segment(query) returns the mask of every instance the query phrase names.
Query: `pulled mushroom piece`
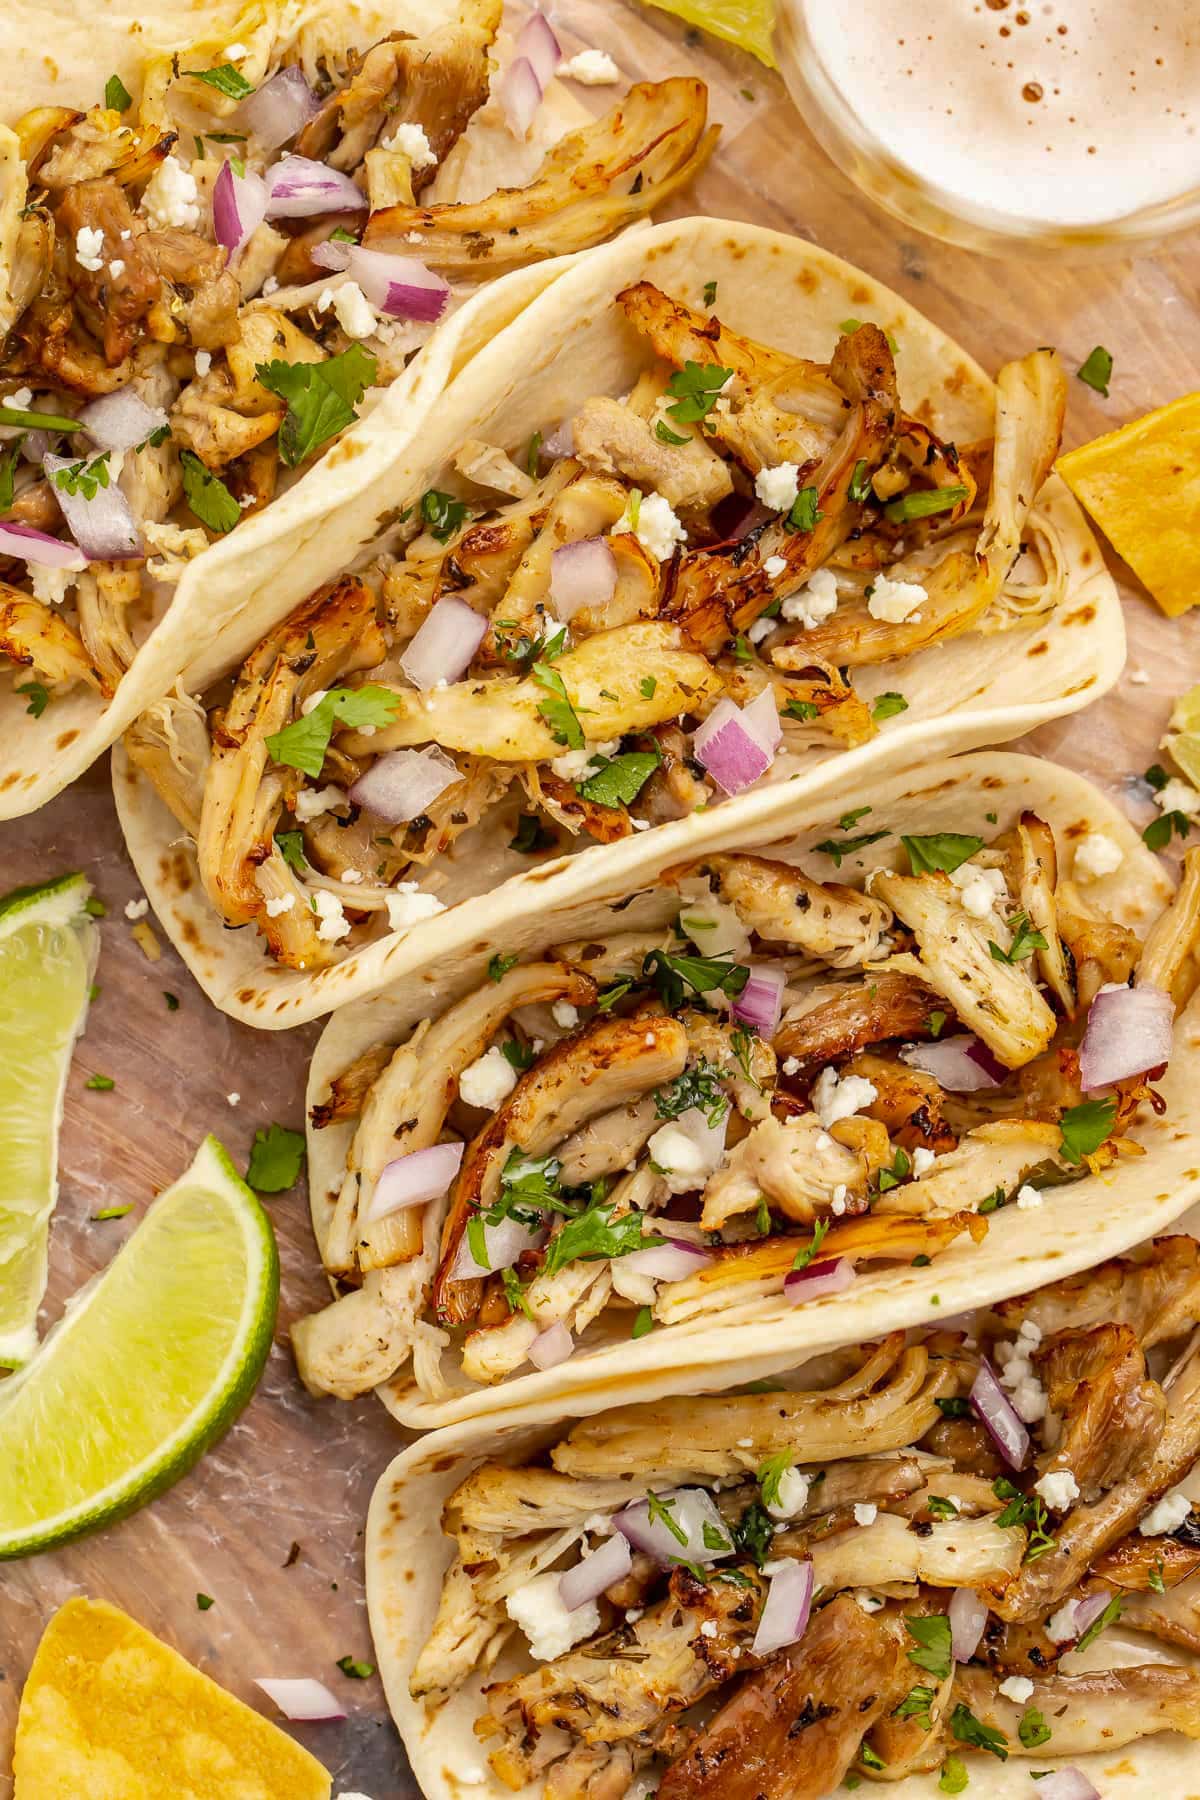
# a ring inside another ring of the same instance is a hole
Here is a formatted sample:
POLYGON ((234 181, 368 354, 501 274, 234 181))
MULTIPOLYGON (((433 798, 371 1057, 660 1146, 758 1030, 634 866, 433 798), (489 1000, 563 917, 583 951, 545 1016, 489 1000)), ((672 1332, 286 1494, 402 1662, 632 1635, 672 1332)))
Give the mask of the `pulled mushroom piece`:
POLYGON ((1038 1461, 1042 1474, 1067 1469, 1074 1477, 1083 1500, 1090 1503, 1110 1488, 1133 1475, 1153 1457, 1161 1438, 1168 1405, 1161 1386, 1147 1376, 1145 1355, 1129 1325, 1106 1324, 1084 1331, 1063 1331, 1044 1341, 1032 1358, 1045 1387, 1049 1408, 1062 1419, 1059 1441, 1038 1461))

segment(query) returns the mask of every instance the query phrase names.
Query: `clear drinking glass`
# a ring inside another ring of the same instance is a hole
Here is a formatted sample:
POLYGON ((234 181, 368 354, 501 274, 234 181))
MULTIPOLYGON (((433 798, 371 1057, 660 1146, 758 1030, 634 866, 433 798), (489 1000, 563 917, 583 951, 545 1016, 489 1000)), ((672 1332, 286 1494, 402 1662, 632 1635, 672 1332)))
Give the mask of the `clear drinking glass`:
MULTIPOLYGON (((938 238, 976 250, 1002 255, 1050 253, 1074 259, 1135 254, 1152 242, 1200 223, 1200 6, 1194 7, 1195 23, 1187 23, 1194 0, 1169 0, 1165 6, 1134 6, 1134 0, 1097 0, 1088 8, 1036 3, 1025 9, 1011 0, 942 0, 941 7, 963 7, 981 40, 1012 43, 1015 58, 1026 57, 1030 74, 1042 63, 1053 71, 1059 43, 1048 53, 1052 33, 1062 33, 1062 45, 1084 11, 1102 34, 1107 10, 1116 7, 1141 14, 1146 43, 1152 30, 1172 33, 1170 61, 1157 60, 1157 80, 1175 84, 1170 94, 1180 118, 1194 123, 1177 127, 1175 147, 1179 191, 1078 224, 1065 217, 1040 216, 1037 205, 1011 209, 970 191, 970 158, 961 156, 959 135, 950 119, 934 135, 947 162, 954 158, 955 182, 941 182, 888 147, 881 125, 888 99, 868 82, 847 81, 845 63, 836 68, 823 9, 837 7, 851 30, 874 29, 847 0, 777 0, 776 57, 793 101, 811 130, 838 167, 880 206, 907 223, 938 238), (1195 132, 1195 162, 1180 171, 1178 153, 1185 132, 1195 132), (1065 10, 1071 12, 1072 26, 1054 22, 1065 10), (1162 14, 1166 26, 1152 22, 1162 14)), ((1131 136, 1101 103, 1092 127, 1098 152, 1117 176, 1123 158, 1154 158, 1155 144, 1131 136)), ((923 33, 922 8, 892 6, 885 51, 894 55, 892 30, 923 33)), ((1022 92, 1031 110, 1043 96, 1041 85, 1031 80, 1022 92)), ((1052 164, 1040 196, 1048 200, 1054 191, 1052 164)), ((1128 103, 1137 87, 1125 94, 1114 80, 1114 100, 1128 103)), ((1019 84, 1025 65, 1017 59, 1012 81, 1019 84)))

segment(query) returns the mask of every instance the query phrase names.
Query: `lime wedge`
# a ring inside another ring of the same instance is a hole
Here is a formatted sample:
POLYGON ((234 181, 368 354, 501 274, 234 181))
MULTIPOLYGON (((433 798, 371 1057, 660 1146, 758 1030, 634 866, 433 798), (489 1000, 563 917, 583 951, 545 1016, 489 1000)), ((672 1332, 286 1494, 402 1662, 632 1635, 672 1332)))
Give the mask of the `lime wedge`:
POLYGON ((769 67, 776 67, 772 41, 776 15, 774 0, 650 0, 653 4, 685 21, 750 52, 769 67))
POLYGON ((1175 703, 1169 722, 1169 730, 1161 745, 1183 774, 1195 786, 1200 786, 1200 684, 1180 696, 1175 703))
POLYGON ((0 1367, 18 1367, 32 1355, 37 1345, 36 1317, 46 1283, 49 1223, 57 1197, 57 1153, 64 1092, 74 1043, 84 1026, 90 984, 98 950, 98 932, 85 908, 91 889, 82 874, 70 874, 38 887, 18 889, 0 900, 0 1367))
POLYGON ((32 1361, 0 1389, 0 1559, 45 1550, 130 1512, 176 1481, 232 1422, 258 1381, 271 1345, 278 1294, 278 1258, 270 1221, 218 1142, 209 1136, 186 1174, 158 1199, 109 1267, 80 1293, 32 1361))

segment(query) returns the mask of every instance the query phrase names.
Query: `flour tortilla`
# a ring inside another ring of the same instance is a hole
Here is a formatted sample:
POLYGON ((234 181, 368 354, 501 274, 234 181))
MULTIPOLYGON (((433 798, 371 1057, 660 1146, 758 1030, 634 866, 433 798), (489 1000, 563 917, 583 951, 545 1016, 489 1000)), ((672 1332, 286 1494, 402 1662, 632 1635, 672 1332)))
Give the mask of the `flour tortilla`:
MULTIPOLYGON (((455 1544, 441 1532, 441 1510, 450 1493, 485 1459, 525 1460, 563 1435, 567 1420, 583 1411, 577 1395, 568 1402, 543 1404, 539 1417, 469 1424, 419 1440, 395 1458, 378 1483, 369 1509, 365 1547, 367 1598, 377 1666, 413 1772, 427 1800, 542 1800, 542 1781, 512 1792, 487 1767, 487 1744, 474 1736, 473 1723, 484 1711, 481 1694, 488 1682, 507 1679, 533 1665, 521 1649, 508 1646, 488 1674, 474 1676, 452 1695, 412 1699, 408 1678, 432 1626, 455 1544)), ((1169 1732, 1124 1746, 1116 1754, 1121 1784, 1112 1786, 1114 1752, 1072 1758, 1071 1766, 1084 1769, 1102 1793, 1133 1800, 1200 1793, 1200 1744, 1169 1732)), ((963 1754, 969 1773, 968 1800, 1029 1800, 1037 1791, 1029 1770, 1056 1767, 1049 1745, 1034 1758, 1013 1756, 1006 1764, 986 1755, 963 1754)), ((1165 1660, 1162 1647, 1112 1625, 1085 1655, 1067 1658, 1072 1671, 1165 1660)), ((887 1785, 895 1800, 937 1800, 939 1769, 887 1785)), ((885 1327, 874 1320, 847 1321, 838 1343, 882 1335, 885 1327)), ((1035 1279, 1053 1279, 1067 1271, 1056 1264, 1040 1269, 1035 1279)), ((627 1391, 610 1397, 609 1403, 627 1404, 643 1395, 627 1391)), ((1185 1485, 1200 1498, 1200 1477, 1195 1470, 1185 1485)), ((711 1377, 706 1390, 719 1391, 711 1377)), ((1181 1651, 1171 1660, 1187 1662, 1181 1651)))
MULTIPOLYGON (((896 338, 900 393, 943 436, 963 444, 992 434, 995 390, 983 371, 934 325, 891 291, 808 242, 752 226, 698 217, 644 229, 575 259, 539 297, 514 306, 506 283, 499 283, 450 320, 439 340, 439 366, 459 369, 418 429, 397 433, 391 453, 374 437, 351 482, 338 482, 342 504, 310 515, 295 532, 281 532, 238 576, 236 544, 208 558, 190 593, 196 656, 185 680, 193 693, 232 670, 305 595, 379 548, 379 519, 447 481, 452 456, 468 435, 523 449, 536 429, 547 433, 591 395, 624 393, 650 359, 648 349, 611 304, 620 290, 644 277, 699 306, 704 285, 716 281, 718 313, 731 327, 802 356, 826 361, 846 316, 874 319, 896 338), (489 343, 503 314, 512 322, 489 343)), ((471 951, 534 907, 559 912, 604 883, 627 889, 643 869, 694 854, 737 820, 766 835, 807 797, 864 791, 887 770, 1017 735, 1096 700, 1117 680, 1126 653, 1120 602, 1083 514, 1054 477, 1043 492, 1068 567, 1067 598, 1038 624, 981 640, 971 633, 896 663, 860 672, 856 685, 868 696, 898 688, 909 703, 869 744, 839 753, 830 747, 805 758, 801 773, 702 815, 530 869, 486 819, 430 868, 423 884, 452 907, 451 913, 375 941, 320 973, 289 971, 274 964, 255 932, 225 930, 203 894, 190 852, 173 852, 179 825, 123 754, 114 757, 114 786, 128 848, 161 922, 207 995, 224 1011, 265 1029, 292 1026, 471 951)), ((359 453, 354 433, 328 459, 359 453)))
MULTIPOLYGON (((487 312, 483 338, 451 314, 454 332, 437 331, 392 386, 366 395, 357 426, 263 510, 196 558, 175 588, 146 579, 143 590, 152 596, 152 618, 132 624, 140 651, 111 701, 80 687, 63 694, 37 719, 6 675, 0 675, 0 820, 34 811, 78 777, 154 701, 162 697, 255 588, 263 585, 303 540, 313 519, 339 508, 351 494, 378 481, 467 358, 571 261, 560 258, 511 274, 487 312)), ((200 8, 183 0, 166 0, 154 12, 153 37, 134 9, 100 1, 83 28, 64 0, 53 0, 50 9, 15 8, 0 15, 0 45, 10 77, 0 109, 0 288, 25 196, 19 145, 9 123, 37 104, 97 104, 109 73, 118 73, 137 101, 146 67, 180 49, 193 50, 203 65, 224 46, 266 33, 272 61, 295 56, 314 74, 320 56, 340 62, 348 46, 367 46, 394 31, 424 34, 459 13, 457 0, 285 0, 200 8), (43 57, 32 48, 47 42, 66 47, 62 56, 43 57), (59 33, 51 21, 61 9, 68 17, 59 33)), ((476 114, 426 192, 431 202, 449 202, 528 182, 553 143, 591 117, 567 87, 552 80, 527 140, 519 142, 504 126, 494 96, 476 114)), ((494 51, 498 70, 512 57, 513 39, 502 31, 494 51)))
MULTIPOLYGON (((491 1387, 470 1387, 436 1404, 425 1398, 406 1369, 377 1391, 404 1425, 424 1429, 455 1425, 485 1413, 557 1417, 556 1408, 588 1410, 774 1374, 825 1347, 927 1320, 938 1305, 944 1317, 1084 1268, 1168 1227, 1200 1194, 1200 1121, 1193 1101, 1200 1078, 1200 993, 1175 1024, 1175 1052, 1159 1088, 1168 1104, 1161 1119, 1144 1107, 1130 1135, 1148 1154, 1051 1191, 1036 1213, 1007 1207, 992 1214, 981 1245, 963 1235, 928 1267, 892 1267, 861 1272, 852 1290, 794 1306, 780 1297, 749 1301, 720 1320, 659 1327, 632 1343, 628 1310, 603 1310, 569 1360, 545 1372, 527 1370, 491 1387)), ((935 762, 917 775, 891 774, 861 788, 793 800, 788 818, 752 819, 730 807, 714 815, 705 850, 751 850, 796 863, 816 880, 829 879, 829 859, 812 848, 829 834, 851 797, 873 802, 872 822, 893 835, 866 851, 867 862, 847 857, 837 879, 861 885, 865 869, 903 862, 899 833, 974 832, 988 839, 1007 831, 1028 808, 1052 825, 1068 877, 1072 845, 1089 832, 1103 832, 1125 853, 1119 869, 1082 889, 1106 914, 1143 936, 1171 896, 1174 884, 1125 817, 1080 775, 1038 759, 998 751, 935 762)), ((540 910, 527 882, 496 896, 485 933, 454 952, 446 917, 431 921, 444 934, 421 968, 333 1018, 318 1043, 310 1070, 306 1109, 327 1097, 331 1080, 375 1043, 398 1043, 419 1020, 436 1014, 483 982, 492 951, 532 957, 557 944, 665 925, 679 912, 678 895, 656 886, 656 875, 683 854, 676 839, 670 849, 652 848, 632 882, 597 862, 602 877, 584 898, 540 910)), ((317 1244, 326 1238, 354 1127, 353 1122, 308 1131, 309 1198, 317 1244)))

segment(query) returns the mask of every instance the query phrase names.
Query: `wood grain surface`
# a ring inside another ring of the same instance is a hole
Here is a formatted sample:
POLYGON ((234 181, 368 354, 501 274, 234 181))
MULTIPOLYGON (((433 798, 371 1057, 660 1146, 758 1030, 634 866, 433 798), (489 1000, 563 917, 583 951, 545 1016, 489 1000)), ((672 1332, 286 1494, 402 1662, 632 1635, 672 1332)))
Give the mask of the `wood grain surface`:
MULTIPOLYGON (((84 1591, 119 1603, 242 1697, 253 1700, 255 1675, 318 1675, 343 1696, 346 1722, 296 1729, 335 1776, 334 1794, 351 1789, 377 1800, 414 1800, 417 1793, 375 1679, 354 1683, 335 1670, 340 1656, 371 1657, 359 1549, 370 1487, 401 1441, 378 1406, 311 1402, 298 1385, 286 1345, 289 1320, 323 1299, 301 1189, 269 1199, 283 1260, 283 1295, 275 1347, 260 1389, 242 1419, 191 1475, 151 1507, 93 1540, 0 1570, 0 1768, 7 1771, 21 1683, 46 1619, 67 1596, 84 1591), (212 1610, 198 1612, 196 1592, 214 1596, 212 1610)), ((1200 366, 1200 237, 1190 235, 1138 260, 1067 267, 1052 261, 990 260, 919 238, 873 208, 825 159, 775 77, 749 58, 703 40, 664 13, 610 0, 559 0, 548 9, 568 48, 606 47, 629 79, 688 70, 705 76, 724 132, 717 160, 676 208, 762 223, 814 239, 898 289, 990 368, 1035 344, 1056 343, 1073 369, 1098 342, 1116 358, 1109 400, 1072 381, 1067 443, 1077 443, 1195 387, 1200 366)), ((211 1010, 169 948, 152 964, 134 941, 122 907, 139 893, 116 827, 105 764, 33 818, 0 827, 0 889, 82 867, 106 902, 98 997, 70 1077, 62 1151, 62 1194, 53 1235, 50 1322, 69 1293, 112 1256, 150 1200, 184 1168, 204 1132, 216 1131, 243 1165, 255 1130, 274 1120, 300 1128, 306 1063, 318 1029, 258 1035, 211 1010), (89 1217, 103 1205, 133 1202, 129 1217, 97 1225, 89 1217), (114 1077, 111 1093, 84 1089, 94 1071, 114 1077)), ((1153 810, 1136 774, 1151 760, 1174 693, 1200 679, 1200 614, 1167 622, 1117 567, 1127 601, 1130 662, 1117 692, 1086 714, 1040 731, 1028 746, 1091 774, 1143 824, 1153 810)), ((611 103, 612 89, 580 90, 596 111, 611 103)))

